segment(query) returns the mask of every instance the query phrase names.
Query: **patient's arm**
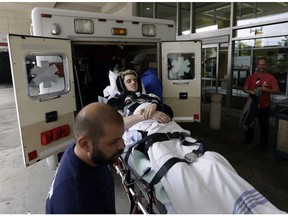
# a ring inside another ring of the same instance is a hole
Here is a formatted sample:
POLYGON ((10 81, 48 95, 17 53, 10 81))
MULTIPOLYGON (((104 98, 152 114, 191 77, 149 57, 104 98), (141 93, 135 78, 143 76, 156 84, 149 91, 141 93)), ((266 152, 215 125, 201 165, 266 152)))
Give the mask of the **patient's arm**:
POLYGON ((125 128, 126 129, 127 129, 140 122, 144 120, 144 117, 140 114, 136 114, 138 115, 125 116, 123 117, 125 128))
MULTIPOLYGON (((135 114, 137 115, 125 116, 123 117, 124 121, 125 129, 127 129, 140 122, 146 119, 140 114, 135 114)), ((165 124, 171 121, 171 118, 167 115, 164 113, 160 111, 156 111, 151 115, 150 119, 152 119, 161 123, 165 124)))

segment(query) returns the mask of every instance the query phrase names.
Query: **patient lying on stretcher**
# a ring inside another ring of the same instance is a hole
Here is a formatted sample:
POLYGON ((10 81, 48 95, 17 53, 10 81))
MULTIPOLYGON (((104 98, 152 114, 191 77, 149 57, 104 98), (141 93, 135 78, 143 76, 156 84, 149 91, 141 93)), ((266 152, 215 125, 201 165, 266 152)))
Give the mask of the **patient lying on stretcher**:
POLYGON ((143 138, 143 132, 146 132, 145 137, 157 133, 165 134, 169 134, 177 133, 190 135, 190 132, 180 127, 177 123, 172 120, 173 116, 173 112, 169 106, 163 104, 153 96, 142 99, 141 94, 136 93, 139 85, 137 75, 132 71, 127 71, 117 78, 118 86, 122 84, 122 91, 109 99, 108 102, 122 113, 124 119, 126 130, 124 137, 125 144, 132 150, 129 160, 131 165, 146 182, 153 182, 154 178, 157 173, 166 162, 172 158, 179 158, 180 162, 173 165, 155 186, 157 197, 168 209, 168 213, 199 213, 269 213, 273 214, 280 213, 286 213, 276 208, 252 186, 237 174, 237 173, 228 161, 218 153, 210 151, 206 151, 202 156, 196 157, 190 161, 184 161, 185 155, 189 154, 199 147, 196 139, 185 136, 185 140, 181 139, 165 139, 162 141, 157 140, 149 148, 145 154, 132 146, 143 138), (152 171, 145 172, 147 169, 152 171))
POLYGON ((127 70, 119 74, 121 75, 116 79, 118 89, 121 93, 116 95, 108 100, 108 104, 112 105, 115 108, 124 116, 125 127, 128 128, 135 124, 144 120, 151 119, 158 121, 160 123, 168 123, 173 117, 173 113, 172 109, 168 106, 162 103, 156 95, 152 94, 141 94, 142 90, 141 81, 136 72, 132 70, 127 70), (135 111, 137 107, 137 113, 135 111), (140 105, 141 109, 138 108, 140 105))

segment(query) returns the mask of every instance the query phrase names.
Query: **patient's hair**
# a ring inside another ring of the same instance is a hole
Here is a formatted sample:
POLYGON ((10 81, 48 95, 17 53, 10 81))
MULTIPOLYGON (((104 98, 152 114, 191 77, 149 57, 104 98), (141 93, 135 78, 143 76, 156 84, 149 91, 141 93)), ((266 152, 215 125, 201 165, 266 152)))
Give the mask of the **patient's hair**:
POLYGON ((125 79, 123 78, 127 75, 130 75, 131 74, 135 75, 136 79, 138 79, 138 75, 136 71, 132 70, 127 70, 123 71, 119 72, 119 73, 123 81, 125 79))
POLYGON ((127 90, 124 83, 124 77, 127 75, 131 75, 129 74, 135 75, 136 78, 138 82, 138 92, 142 92, 142 84, 141 79, 138 75, 136 71, 132 70, 128 69, 130 70, 127 70, 119 72, 119 75, 116 80, 116 84, 119 92, 127 91, 127 90))

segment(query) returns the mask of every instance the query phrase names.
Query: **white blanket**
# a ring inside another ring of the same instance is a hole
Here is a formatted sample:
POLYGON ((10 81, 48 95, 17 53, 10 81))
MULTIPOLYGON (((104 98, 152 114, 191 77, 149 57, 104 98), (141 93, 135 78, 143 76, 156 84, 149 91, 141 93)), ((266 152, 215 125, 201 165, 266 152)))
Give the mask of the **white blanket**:
MULTIPOLYGON (((170 201, 175 209, 171 213, 191 214, 192 213, 213 213, 211 214, 220 213, 225 214, 238 213, 265 213, 274 214, 285 213, 274 206, 253 187, 249 183, 239 176, 227 160, 219 154, 215 152, 208 151, 203 155, 190 164, 181 162, 175 164, 161 180, 161 183, 156 185, 156 193, 168 207, 170 201)), ((140 176, 147 167, 152 167, 152 171, 148 175, 144 176, 144 180, 150 181, 159 169, 169 158, 173 157, 184 158, 185 154, 190 152, 199 146, 182 146, 179 140, 174 139, 169 141, 157 142, 148 150, 149 160, 142 154, 135 150, 131 156, 135 170, 140 176)), ((173 121, 165 125, 156 122, 151 120, 147 120, 137 124, 130 128, 128 133, 137 130, 144 130, 148 131, 148 135, 159 132, 163 133, 176 131, 190 133, 173 121)), ((129 136, 126 133, 126 138, 129 136)))

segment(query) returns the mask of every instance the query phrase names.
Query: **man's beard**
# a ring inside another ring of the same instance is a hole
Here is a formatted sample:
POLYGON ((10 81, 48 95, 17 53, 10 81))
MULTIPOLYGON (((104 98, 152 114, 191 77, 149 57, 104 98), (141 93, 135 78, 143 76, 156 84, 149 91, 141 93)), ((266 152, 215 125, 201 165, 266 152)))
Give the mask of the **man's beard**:
POLYGON ((102 164, 114 164, 117 160, 119 155, 120 156, 123 152, 124 151, 123 149, 118 151, 119 152, 113 155, 109 158, 103 154, 103 152, 96 147, 96 149, 94 146, 93 151, 90 157, 94 164, 100 165, 100 164, 104 165, 102 164))

